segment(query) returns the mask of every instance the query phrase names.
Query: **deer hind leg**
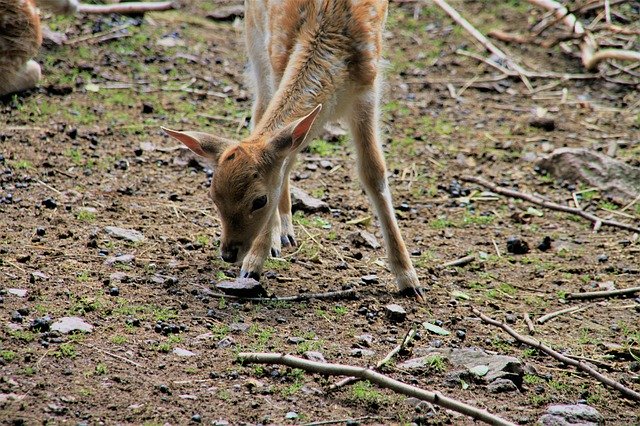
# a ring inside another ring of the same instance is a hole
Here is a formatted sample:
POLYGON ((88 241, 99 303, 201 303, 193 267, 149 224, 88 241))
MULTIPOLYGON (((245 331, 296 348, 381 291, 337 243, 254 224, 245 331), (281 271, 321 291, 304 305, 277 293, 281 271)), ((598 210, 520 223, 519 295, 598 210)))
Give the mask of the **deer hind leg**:
POLYGON ((357 167, 361 181, 378 217, 385 243, 390 270, 395 276, 397 285, 400 291, 416 296, 419 300, 424 300, 420 290, 418 278, 398 227, 396 220, 386 176, 386 166, 379 140, 378 129, 378 94, 374 88, 356 99, 349 118, 349 124, 354 140, 357 156, 357 167))
POLYGON ((0 87, 0 95, 27 90, 36 87, 41 77, 41 70, 39 65, 33 60, 29 60, 16 72, 5 77, 3 81, 2 87, 0 87))

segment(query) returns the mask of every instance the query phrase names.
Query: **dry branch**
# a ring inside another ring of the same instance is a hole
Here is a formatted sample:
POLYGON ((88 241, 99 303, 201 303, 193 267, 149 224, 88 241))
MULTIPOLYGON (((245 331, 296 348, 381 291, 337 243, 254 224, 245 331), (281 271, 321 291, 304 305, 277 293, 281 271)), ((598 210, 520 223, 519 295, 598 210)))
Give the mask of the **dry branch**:
POLYGON ((533 338, 521 335, 507 325, 501 322, 491 318, 485 315, 477 309, 472 308, 473 313, 477 316, 484 322, 502 329, 518 341, 531 346, 564 363, 575 367, 580 370, 590 375, 603 384, 617 390, 628 398, 636 401, 640 401, 640 393, 635 391, 608 377, 600 373, 585 363, 572 359, 556 351, 533 338))
POLYGON ((481 185, 491 190, 492 192, 514 198, 518 198, 549 209, 574 214, 584 218, 594 223, 594 227, 607 226, 616 227, 634 232, 640 233, 640 228, 635 226, 607 219, 602 219, 595 215, 582 210, 548 201, 538 196, 500 187, 482 178, 473 176, 462 176, 461 179, 467 182, 473 182, 481 185))
POLYGON ((445 11, 454 21, 460 25, 476 39, 485 49, 493 54, 507 63, 510 68, 516 72, 530 91, 534 90, 527 77, 527 71, 507 55, 490 41, 463 17, 452 7, 444 0, 433 0, 434 3, 445 11))
POLYGON ((530 316, 528 312, 525 312, 524 315, 524 319, 530 334, 531 335, 535 334, 535 328, 530 316))
POLYGON ((249 353, 245 352, 237 354, 239 359, 247 363, 272 364, 278 364, 301 369, 315 373, 327 375, 354 376, 402 394, 424 400, 459 413, 466 415, 489 424, 514 426, 514 423, 494 415, 484 410, 445 396, 439 393, 425 390, 412 386, 366 368, 339 364, 316 362, 303 359, 294 356, 277 353, 249 353))
POLYGON ((538 324, 542 324, 552 319, 567 313, 574 313, 586 309, 591 305, 586 305, 584 306, 574 306, 563 309, 549 313, 537 319, 538 324))
POLYGON ((640 61, 640 52, 620 49, 606 49, 598 50, 598 45, 591 33, 586 30, 580 21, 561 4, 554 0, 528 0, 531 4, 547 10, 553 11, 557 18, 558 18, 577 35, 582 38, 580 45, 581 57, 583 64, 587 70, 593 70, 602 61, 608 59, 614 59, 636 61, 640 61))
POLYGON ((77 12, 81 13, 94 14, 112 14, 110 13, 127 14, 142 13, 152 11, 163 11, 177 8, 176 4, 172 1, 164 1, 160 2, 130 2, 119 4, 102 5, 84 4, 79 4, 77 12))
POLYGON ((605 291, 599 291, 579 293, 569 293, 565 295, 566 299, 582 300, 599 298, 616 297, 620 296, 631 295, 640 292, 640 287, 631 287, 631 288, 611 290, 605 291))
POLYGON ((475 255, 470 255, 451 261, 450 261, 440 265, 439 267, 441 268, 454 267, 454 266, 461 267, 473 262, 475 259, 475 255))

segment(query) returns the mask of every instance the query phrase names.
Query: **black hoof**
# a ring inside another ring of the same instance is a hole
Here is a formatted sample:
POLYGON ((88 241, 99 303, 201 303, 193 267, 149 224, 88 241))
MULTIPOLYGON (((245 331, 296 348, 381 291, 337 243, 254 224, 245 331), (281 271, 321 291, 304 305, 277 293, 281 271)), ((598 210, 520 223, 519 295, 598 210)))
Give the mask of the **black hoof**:
POLYGON ((280 250, 275 248, 271 248, 271 257, 279 257, 281 256, 281 252, 280 250))
POLYGON ((400 291, 400 295, 406 297, 410 297, 415 299, 422 303, 427 303, 427 293, 428 289, 421 287, 410 287, 404 289, 400 291))
POLYGON ((258 272, 250 271, 241 271, 240 277, 243 278, 248 278, 256 280, 254 281, 259 281, 260 279, 260 274, 256 273, 258 272))
POLYGON ((293 247, 297 246, 297 243, 295 239, 292 235, 281 235, 281 243, 283 247, 288 247, 293 246, 293 247))

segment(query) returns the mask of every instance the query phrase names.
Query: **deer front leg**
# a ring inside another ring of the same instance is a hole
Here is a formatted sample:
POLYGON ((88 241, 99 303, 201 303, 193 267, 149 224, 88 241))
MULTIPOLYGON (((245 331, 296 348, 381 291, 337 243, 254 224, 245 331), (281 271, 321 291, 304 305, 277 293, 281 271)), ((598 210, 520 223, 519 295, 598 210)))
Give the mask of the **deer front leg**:
POLYGON ((424 302, 424 297, 421 292, 417 275, 411 261, 396 221, 386 175, 386 166, 379 140, 378 129, 378 106, 377 91, 373 90, 356 100, 349 120, 357 155, 357 166, 360 178, 367 194, 373 205, 376 214, 379 220, 386 247, 390 270, 395 275, 397 286, 402 293, 413 295, 420 300, 424 302))
POLYGON ((280 222, 278 213, 276 210, 260 234, 257 236, 247 254, 243 260, 241 270, 240 278, 252 278, 259 281, 264 263, 270 254, 275 257, 280 256, 280 242, 279 237, 280 231, 280 222))

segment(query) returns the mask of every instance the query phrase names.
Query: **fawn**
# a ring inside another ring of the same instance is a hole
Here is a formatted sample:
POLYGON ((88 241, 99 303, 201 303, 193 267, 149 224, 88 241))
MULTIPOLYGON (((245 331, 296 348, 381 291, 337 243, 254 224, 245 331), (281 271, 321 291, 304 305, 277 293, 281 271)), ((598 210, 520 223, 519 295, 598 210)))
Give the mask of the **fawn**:
POLYGON ((386 166, 379 139, 379 102, 380 96, 382 35, 387 13, 388 0, 245 0, 245 34, 255 99, 252 111, 250 136, 239 142, 200 132, 163 130, 197 154, 210 160, 214 170, 209 193, 222 219, 221 257, 229 263, 242 262, 241 277, 250 277, 258 280, 268 254, 278 257, 282 246, 296 246, 292 222, 289 175, 297 155, 329 120, 347 118, 357 155, 357 167, 361 181, 379 219, 386 247, 390 269, 395 276, 399 290, 424 301, 417 276, 396 221, 386 175, 386 166))
MULTIPOLYGON (((32 59, 37 53, 42 41, 42 36, 39 17, 35 0, 0 0, 0 96, 33 88, 37 85, 41 77, 40 65, 32 59)), ((74 13, 78 5, 77 0, 42 0, 38 3, 57 13, 74 13)))

